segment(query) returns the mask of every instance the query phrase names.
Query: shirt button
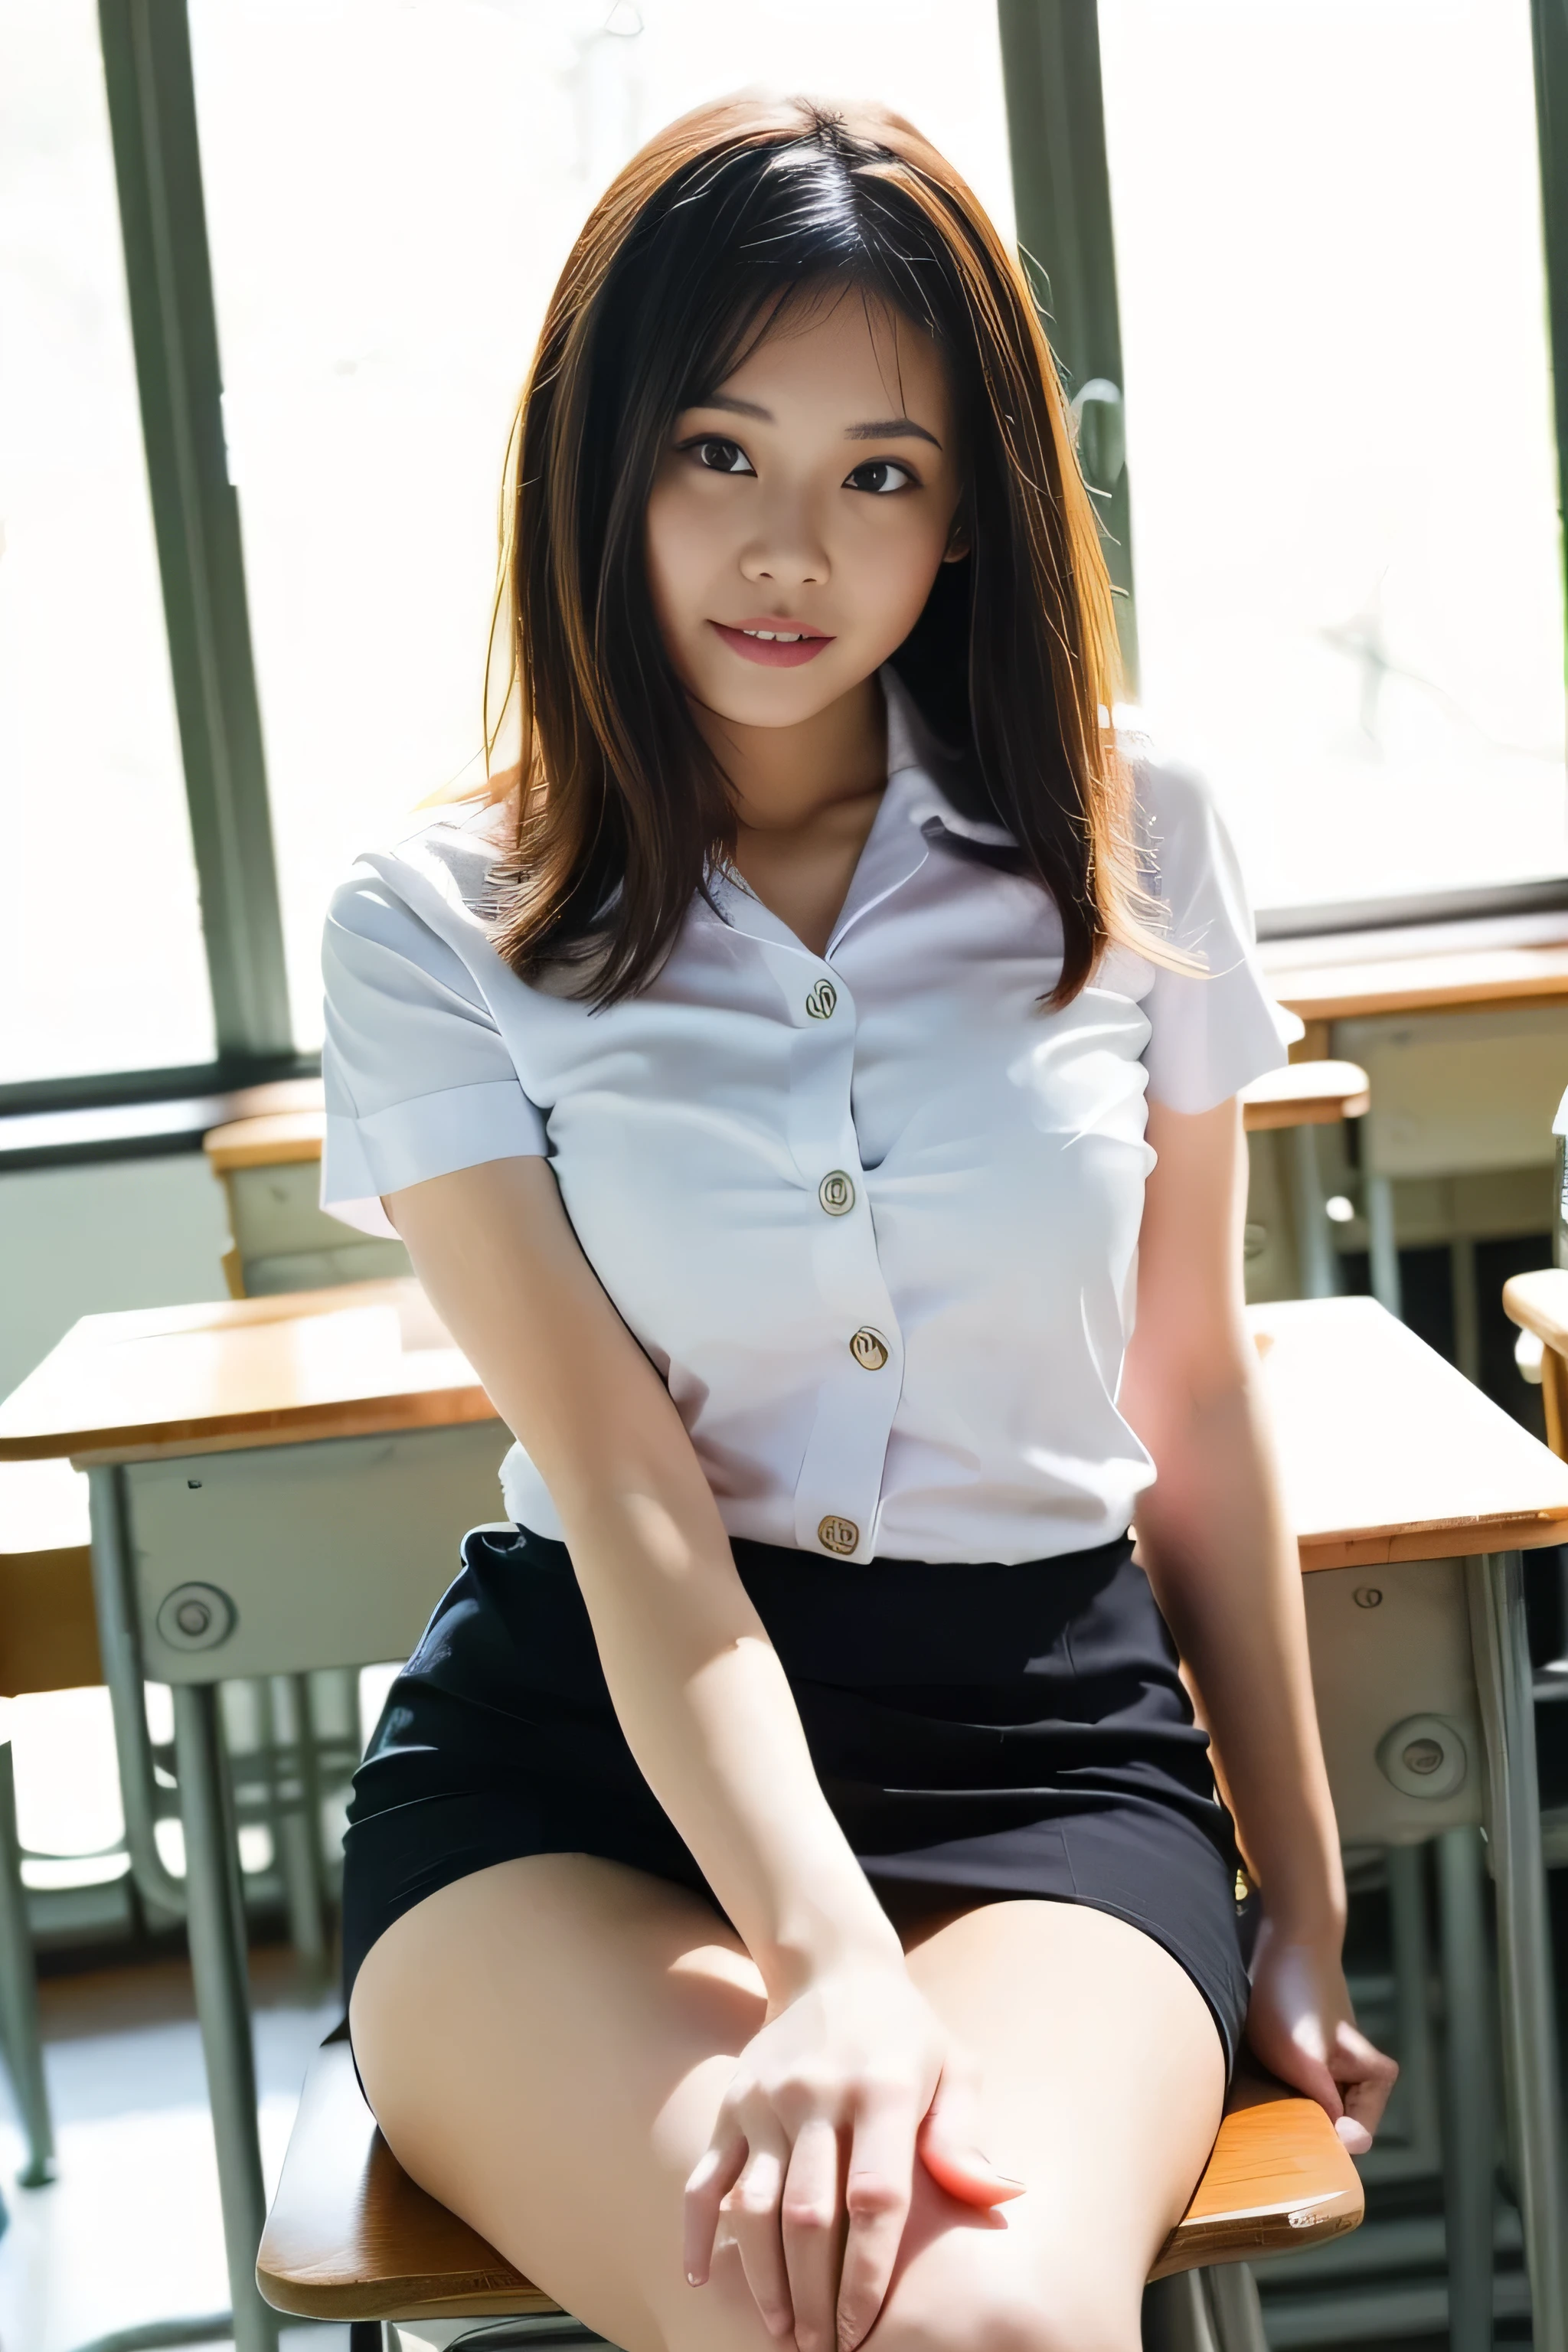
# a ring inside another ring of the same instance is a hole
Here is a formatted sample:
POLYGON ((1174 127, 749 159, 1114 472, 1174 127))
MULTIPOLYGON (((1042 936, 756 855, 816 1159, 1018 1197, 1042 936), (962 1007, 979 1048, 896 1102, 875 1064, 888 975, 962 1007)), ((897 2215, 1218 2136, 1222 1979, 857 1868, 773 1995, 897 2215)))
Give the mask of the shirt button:
POLYGON ((854 1552, 859 1541, 858 1524, 839 1516, 826 1516, 819 1522, 818 1532, 819 1539, 826 1549, 840 1556, 847 1556, 854 1552))
POLYGON ((833 1171, 823 1178, 818 1188, 819 1204, 827 1214, 837 1217, 847 1213, 855 1206, 856 1194, 852 1181, 844 1171, 833 1171))
POLYGON ((837 998, 837 990, 829 980, 823 978, 817 981, 805 997, 805 1009, 809 1016, 815 1019, 825 1020, 830 1018, 836 1008, 837 998))
POLYGON ((874 1370, 883 1368, 889 1360, 889 1350, 882 1337, 870 1327, 861 1327, 852 1337, 849 1343, 850 1350, 855 1360, 862 1368, 874 1370))

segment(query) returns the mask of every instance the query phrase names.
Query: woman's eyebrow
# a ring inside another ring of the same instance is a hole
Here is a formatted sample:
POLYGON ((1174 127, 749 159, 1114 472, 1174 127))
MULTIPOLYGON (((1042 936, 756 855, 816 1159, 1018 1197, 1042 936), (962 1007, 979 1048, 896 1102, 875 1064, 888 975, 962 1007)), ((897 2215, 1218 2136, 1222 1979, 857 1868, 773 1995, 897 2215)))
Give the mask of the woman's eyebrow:
MULTIPOLYGON (((933 434, 907 416, 859 423, 846 428, 846 437, 859 442, 898 437, 917 437, 940 449, 942 446, 933 434)), ((715 392, 690 404, 691 407, 721 410, 772 424, 777 422, 773 413, 761 404, 715 392)))
POLYGON ((907 416, 861 423, 847 428, 846 437, 859 441, 868 441, 896 437, 913 437, 921 439, 940 449, 942 445, 933 434, 907 416))
POLYGON ((773 413, 760 404, 718 393, 711 393, 689 404, 689 407, 716 409, 748 416, 770 423, 775 422, 773 413))

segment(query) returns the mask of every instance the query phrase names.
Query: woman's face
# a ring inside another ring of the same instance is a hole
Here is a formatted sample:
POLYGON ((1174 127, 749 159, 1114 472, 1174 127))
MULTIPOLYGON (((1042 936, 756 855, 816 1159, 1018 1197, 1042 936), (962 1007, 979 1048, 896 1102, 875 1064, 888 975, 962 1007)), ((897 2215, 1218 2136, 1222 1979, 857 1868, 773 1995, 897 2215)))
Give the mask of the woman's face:
POLYGON ((647 551, 651 594, 666 646, 681 683, 701 706, 738 724, 783 728, 811 718, 868 678, 910 634, 943 560, 963 552, 952 535, 961 487, 953 402, 938 349, 916 326, 849 290, 790 311, 705 403, 679 415, 647 508, 647 551))

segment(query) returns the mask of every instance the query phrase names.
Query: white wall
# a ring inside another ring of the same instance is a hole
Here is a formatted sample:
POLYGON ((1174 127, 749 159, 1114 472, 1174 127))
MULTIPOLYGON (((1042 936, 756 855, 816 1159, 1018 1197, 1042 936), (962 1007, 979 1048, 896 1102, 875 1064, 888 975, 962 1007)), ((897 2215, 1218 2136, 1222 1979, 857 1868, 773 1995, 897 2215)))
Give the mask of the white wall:
POLYGON ((200 1151, 148 1159, 24 1171, 0 1176, 0 1397, 9 1392, 82 1314, 184 1302, 227 1296, 219 1259, 227 1240, 226 1215, 220 1186, 200 1151))

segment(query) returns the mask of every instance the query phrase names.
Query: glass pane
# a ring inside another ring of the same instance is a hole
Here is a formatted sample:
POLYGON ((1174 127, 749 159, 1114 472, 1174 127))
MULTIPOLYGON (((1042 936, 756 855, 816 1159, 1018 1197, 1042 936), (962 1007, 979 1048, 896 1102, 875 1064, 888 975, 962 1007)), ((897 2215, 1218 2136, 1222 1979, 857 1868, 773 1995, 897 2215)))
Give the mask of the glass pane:
POLYGON ((7 852, 0 871, 0 1082, 208 1061, 214 1036, 140 427, 103 81, 93 0, 8 0, 0 13, 0 312, 5 322, 0 386, 0 755, 7 852))
POLYGON ((1527 0, 1100 0, 1127 389, 1129 456, 1144 703, 1157 740, 1207 770, 1225 800, 1259 904, 1299 905, 1499 883, 1568 871, 1563 768, 1563 623, 1527 0))
POLYGON ((319 936, 324 899, 358 849, 392 837, 416 802, 463 772, 478 753, 502 456, 513 406, 558 268, 595 195, 647 134, 705 98, 755 84, 877 94, 910 116, 952 155, 1010 235, 1011 208, 999 55, 992 12, 977 10, 958 40, 949 0, 192 0, 192 25, 233 471, 239 488, 298 1041, 320 1037, 319 936))

